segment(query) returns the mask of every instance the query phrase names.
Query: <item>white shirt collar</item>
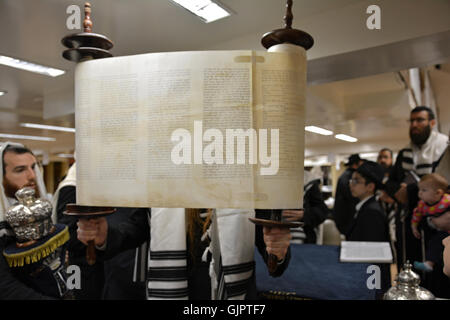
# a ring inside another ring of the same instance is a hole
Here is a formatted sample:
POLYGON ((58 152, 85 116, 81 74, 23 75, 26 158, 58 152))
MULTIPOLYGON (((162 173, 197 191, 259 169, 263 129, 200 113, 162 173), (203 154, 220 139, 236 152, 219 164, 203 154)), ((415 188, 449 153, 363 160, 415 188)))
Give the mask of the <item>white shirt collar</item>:
POLYGON ((371 198, 375 196, 376 195, 371 194, 373 195, 370 195, 362 200, 356 205, 355 210, 356 208, 356 213, 358 213, 361 208, 365 202, 366 202, 371 198))

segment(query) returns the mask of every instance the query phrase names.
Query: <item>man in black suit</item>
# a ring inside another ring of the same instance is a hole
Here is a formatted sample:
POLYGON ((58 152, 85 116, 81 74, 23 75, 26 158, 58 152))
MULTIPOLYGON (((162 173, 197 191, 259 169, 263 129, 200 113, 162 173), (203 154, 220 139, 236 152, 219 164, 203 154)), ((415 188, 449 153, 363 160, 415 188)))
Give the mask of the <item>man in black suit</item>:
POLYGON ((355 208, 356 212, 346 236, 347 241, 389 241, 388 227, 386 214, 376 199, 375 194, 376 190, 382 187, 382 182, 384 174, 383 168, 377 163, 370 161, 366 161, 353 173, 350 182, 350 189, 353 196, 360 199, 355 208))
MULTIPOLYGON (((384 170, 379 164, 371 161, 366 161, 353 173, 350 182, 350 189, 353 196, 359 199, 354 216, 345 240, 352 241, 370 241, 389 242, 389 236, 387 216, 376 198, 375 194, 378 189, 382 188, 383 184, 384 170)), ((381 290, 377 291, 377 298, 381 297, 390 285, 390 271, 389 264, 379 264, 381 271, 381 290)))

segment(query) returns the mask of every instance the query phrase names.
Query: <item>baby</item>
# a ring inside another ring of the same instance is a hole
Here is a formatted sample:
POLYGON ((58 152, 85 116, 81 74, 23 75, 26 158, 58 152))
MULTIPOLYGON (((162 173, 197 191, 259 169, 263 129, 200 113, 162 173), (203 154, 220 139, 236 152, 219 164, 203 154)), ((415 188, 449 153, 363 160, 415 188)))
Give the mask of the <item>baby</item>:
MULTIPOLYGON (((418 206, 414 209, 411 224, 412 231, 415 237, 419 239, 421 238, 421 234, 418 229, 419 224, 423 217, 431 216, 436 217, 441 215, 450 210, 450 195, 446 192, 448 188, 448 183, 445 178, 438 174, 432 173, 422 177, 418 185, 419 187, 419 191, 418 195, 420 199, 418 206)), ((436 262, 442 259, 442 237, 447 236, 450 231, 446 230, 446 232, 439 232, 434 236, 433 236, 428 245, 425 262, 415 262, 414 265, 416 269, 422 270, 427 272, 431 272, 436 262)))

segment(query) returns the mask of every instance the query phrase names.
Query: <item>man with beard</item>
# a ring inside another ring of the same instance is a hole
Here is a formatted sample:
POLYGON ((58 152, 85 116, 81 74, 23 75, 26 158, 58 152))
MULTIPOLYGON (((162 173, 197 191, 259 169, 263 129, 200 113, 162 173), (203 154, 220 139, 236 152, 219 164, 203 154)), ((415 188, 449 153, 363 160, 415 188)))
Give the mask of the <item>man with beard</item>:
POLYGON ((393 161, 393 153, 391 149, 387 148, 382 148, 379 152, 377 159, 377 163, 384 169, 385 175, 386 176, 388 177, 392 169, 393 161))
POLYGON ((417 205, 418 201, 418 180, 424 175, 434 172, 446 148, 448 138, 443 134, 432 130, 436 123, 435 116, 432 110, 425 106, 418 106, 411 111, 409 121, 410 125, 409 130, 409 135, 411 140, 410 144, 399 152, 394 166, 386 184, 386 191, 391 197, 397 201, 403 210, 399 211, 396 221, 397 241, 397 251, 399 254, 398 262, 400 267, 406 260, 415 261, 421 261, 421 242, 413 236, 409 226, 411 222, 412 212, 417 205))
MULTIPOLYGON (((0 163, 1 168, 0 171, 2 175, 0 187, 0 252, 3 252, 4 248, 12 238, 13 234, 12 230, 5 220, 5 214, 8 208, 16 203, 15 192, 26 186, 36 189, 36 195, 46 195, 45 186, 40 176, 36 158, 30 150, 19 144, 7 142, 0 144, 0 156, 2 160, 0 163)), ((27 286, 16 278, 13 274, 3 254, 0 254, 0 300, 9 299, 30 299, 35 300, 50 299, 27 286)))

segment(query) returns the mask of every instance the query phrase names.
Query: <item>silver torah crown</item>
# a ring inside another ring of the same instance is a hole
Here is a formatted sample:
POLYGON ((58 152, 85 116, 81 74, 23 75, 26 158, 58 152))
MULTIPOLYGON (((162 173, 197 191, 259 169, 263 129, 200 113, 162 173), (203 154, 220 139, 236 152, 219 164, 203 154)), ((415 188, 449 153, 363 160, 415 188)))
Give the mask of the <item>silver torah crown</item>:
POLYGON ((397 285, 391 288, 384 294, 383 299, 386 300, 434 300, 435 298, 431 292, 424 288, 419 286, 421 280, 420 279, 419 275, 412 271, 412 265, 407 261, 403 267, 402 271, 398 274, 397 279, 397 285))
POLYGON ((35 189, 28 186, 17 191, 15 195, 19 202, 19 203, 9 208, 6 213, 5 219, 12 228, 18 241, 23 242, 33 240, 37 240, 49 234, 53 226, 51 219, 52 209, 52 205, 50 201, 43 199, 35 199, 35 189))

